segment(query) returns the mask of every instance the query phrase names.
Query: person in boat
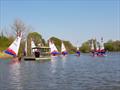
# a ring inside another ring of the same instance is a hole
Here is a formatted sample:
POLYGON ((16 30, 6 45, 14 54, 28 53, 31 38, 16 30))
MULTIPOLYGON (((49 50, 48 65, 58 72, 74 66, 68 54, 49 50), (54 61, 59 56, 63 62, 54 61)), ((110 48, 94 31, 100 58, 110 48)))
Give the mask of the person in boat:
POLYGON ((26 52, 24 48, 23 51, 23 56, 26 56, 26 52))
POLYGON ((80 51, 76 51, 77 56, 80 56, 80 51))
POLYGON ((101 54, 101 50, 100 49, 96 51, 97 56, 100 56, 101 54))
POLYGON ((63 54, 64 56, 68 54, 67 52, 62 52, 62 56, 63 54))
POLYGON ((35 52, 35 57, 38 57, 36 58, 40 57, 40 51, 37 49, 35 52))
POLYGON ((104 56, 106 52, 106 50, 104 49, 102 50, 101 50, 100 54, 101 52, 101 56, 104 56))
POLYGON ((61 53, 55 50, 52 52, 51 53, 52 56, 57 56, 61 54, 61 53))
POLYGON ((58 55, 59 53, 55 51, 54 50, 51 54, 54 56, 58 55))

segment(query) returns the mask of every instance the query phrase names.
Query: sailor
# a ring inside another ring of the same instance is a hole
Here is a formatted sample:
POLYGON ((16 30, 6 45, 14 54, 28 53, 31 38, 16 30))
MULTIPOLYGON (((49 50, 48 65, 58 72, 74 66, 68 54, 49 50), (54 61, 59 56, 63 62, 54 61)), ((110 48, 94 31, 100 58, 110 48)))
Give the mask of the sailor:
POLYGON ((76 53, 79 57, 80 55, 80 51, 76 51, 76 53))

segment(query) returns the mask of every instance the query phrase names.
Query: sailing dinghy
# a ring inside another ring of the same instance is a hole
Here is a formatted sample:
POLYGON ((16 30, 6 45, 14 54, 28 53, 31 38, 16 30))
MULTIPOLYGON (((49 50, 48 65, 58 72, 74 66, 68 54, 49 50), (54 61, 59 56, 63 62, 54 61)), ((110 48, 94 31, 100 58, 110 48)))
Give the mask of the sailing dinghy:
POLYGON ((0 56, 0 58, 4 59, 11 58, 15 58, 13 59, 17 58, 18 53, 20 45, 21 39, 21 34, 20 32, 18 36, 17 34, 17 37, 13 42, 6 50, 2 52, 2 56, 0 56))
POLYGON ((107 56, 105 54, 106 52, 104 46, 103 38, 101 38, 100 49, 100 55, 103 56, 107 56))
POLYGON ((106 56, 105 53, 106 52, 104 47, 103 38, 101 38, 101 42, 99 46, 98 45, 97 41, 96 39, 95 46, 94 48, 93 41, 92 39, 91 50, 91 51, 94 57, 95 56, 106 56), (95 48, 96 46, 96 50, 95 48))
POLYGON ((77 51, 76 52, 77 56, 80 56, 80 52, 79 47, 77 47, 77 51))
POLYGON ((61 50, 61 54, 64 56, 68 54, 68 53, 63 42, 62 41, 61 50))
POLYGON ((52 56, 56 56, 60 54, 57 49, 54 43, 52 43, 54 42, 49 40, 50 53, 52 56))

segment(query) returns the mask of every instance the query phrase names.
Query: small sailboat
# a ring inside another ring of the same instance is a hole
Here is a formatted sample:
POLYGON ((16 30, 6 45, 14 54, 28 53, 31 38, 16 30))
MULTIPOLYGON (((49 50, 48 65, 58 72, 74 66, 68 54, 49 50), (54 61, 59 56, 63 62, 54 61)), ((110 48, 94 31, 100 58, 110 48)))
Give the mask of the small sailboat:
POLYGON ((107 56, 105 54, 106 52, 104 46, 103 38, 101 38, 100 49, 100 55, 103 56, 107 56))
POLYGON ((78 40, 77 42, 77 47, 75 52, 75 56, 80 56, 80 51, 78 43, 78 40))
POLYGON ((19 59, 17 57, 20 45, 21 40, 21 36, 22 36, 20 32, 19 34, 18 32, 17 37, 13 42, 6 50, 2 52, 3 54, 4 55, 0 56, 0 58, 6 59, 9 58, 13 58, 14 60, 19 59))
POLYGON ((98 45, 97 41, 96 39, 95 45, 96 47, 95 52, 95 56, 99 56, 100 52, 100 49, 98 45))
POLYGON ((50 53, 52 56, 55 56, 60 54, 57 49, 54 43, 52 43, 54 42, 49 40, 50 53))
POLYGON ((80 51, 78 46, 77 48, 76 55, 79 56, 80 56, 80 51))
POLYGON ((61 54, 64 56, 68 54, 68 53, 63 42, 62 41, 61 50, 61 54))
POLYGON ((92 40, 91 51, 94 57, 95 56, 105 56, 105 51, 104 47, 103 38, 101 38, 101 42, 99 46, 96 39, 95 46, 94 48, 93 42, 92 40), (96 48, 95 49, 95 47, 96 47, 96 48))

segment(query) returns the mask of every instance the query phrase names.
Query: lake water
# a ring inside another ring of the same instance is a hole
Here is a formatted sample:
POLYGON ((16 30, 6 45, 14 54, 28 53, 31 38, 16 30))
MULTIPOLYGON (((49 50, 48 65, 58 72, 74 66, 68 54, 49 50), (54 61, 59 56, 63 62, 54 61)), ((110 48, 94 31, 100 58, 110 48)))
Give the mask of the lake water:
POLYGON ((104 57, 93 57, 88 54, 83 54, 79 57, 72 55, 71 55, 64 57, 55 57, 50 61, 45 62, 33 61, 22 61, 21 63, 11 64, 7 61, 3 60, 0 60, 0 90, 120 90, 120 53, 108 53, 108 56, 104 57))

